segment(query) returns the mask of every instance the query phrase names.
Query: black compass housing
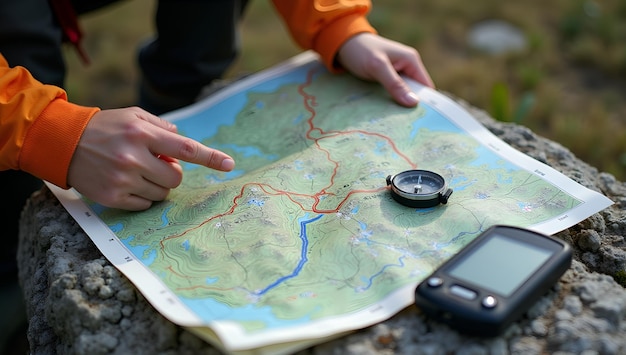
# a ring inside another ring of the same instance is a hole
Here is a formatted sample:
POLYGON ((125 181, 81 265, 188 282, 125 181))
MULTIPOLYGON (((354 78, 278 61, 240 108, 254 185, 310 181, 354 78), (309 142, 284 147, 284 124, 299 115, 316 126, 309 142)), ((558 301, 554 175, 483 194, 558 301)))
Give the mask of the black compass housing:
POLYGON ((426 170, 407 170, 394 175, 389 175, 386 179, 387 185, 391 187, 391 193, 394 200, 406 206, 414 208, 427 208, 436 206, 440 204, 446 204, 453 190, 447 187, 445 179, 440 175, 434 172, 426 170))

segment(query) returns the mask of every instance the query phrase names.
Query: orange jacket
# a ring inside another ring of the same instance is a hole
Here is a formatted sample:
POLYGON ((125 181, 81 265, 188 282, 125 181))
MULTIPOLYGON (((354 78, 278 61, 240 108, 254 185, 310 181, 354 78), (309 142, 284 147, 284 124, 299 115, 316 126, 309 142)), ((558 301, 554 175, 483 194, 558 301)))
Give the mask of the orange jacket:
POLYGON ((337 52, 342 44, 348 39, 356 34, 365 32, 376 33, 375 29, 371 26, 365 17, 371 8, 371 2, 367 0, 273 0, 274 5, 289 29, 292 36, 298 45, 305 49, 312 49, 319 53, 324 64, 332 71, 336 71, 334 60, 337 52))
POLYGON ((66 177, 70 162, 83 131, 89 120, 98 109, 90 107, 83 107, 67 102, 66 92, 55 86, 41 84, 23 67, 9 68, 5 59, 0 54, 0 170, 12 169, 24 171, 62 187, 67 187, 66 177))
MULTIPOLYGON (((94 107, 84 107, 68 102, 66 92, 60 88, 40 83, 23 67, 10 68, 4 58, 0 53, 0 170, 22 170, 61 187, 67 188, 67 174, 74 151, 88 122, 99 109, 94 107)), ((303 48, 317 51, 328 68, 335 71, 334 58, 341 44, 350 37, 361 32, 375 32, 365 18, 371 6, 370 0, 274 0, 274 5, 287 24, 295 41, 303 48)))

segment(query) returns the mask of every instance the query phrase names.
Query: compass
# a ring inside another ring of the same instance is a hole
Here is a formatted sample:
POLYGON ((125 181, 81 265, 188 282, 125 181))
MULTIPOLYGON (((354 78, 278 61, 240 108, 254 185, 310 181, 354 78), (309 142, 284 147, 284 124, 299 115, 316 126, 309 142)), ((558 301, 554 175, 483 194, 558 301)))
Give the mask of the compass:
POLYGON ((440 175, 434 172, 426 170, 407 170, 394 175, 389 175, 386 179, 387 185, 391 186, 391 193, 394 200, 408 207, 421 208, 433 207, 442 204, 446 204, 453 190, 447 187, 445 179, 440 175))

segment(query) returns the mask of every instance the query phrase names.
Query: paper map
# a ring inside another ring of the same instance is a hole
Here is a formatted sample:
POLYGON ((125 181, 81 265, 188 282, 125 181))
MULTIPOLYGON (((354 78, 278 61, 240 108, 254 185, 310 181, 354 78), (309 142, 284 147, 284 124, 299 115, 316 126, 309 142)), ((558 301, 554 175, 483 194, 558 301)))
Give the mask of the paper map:
POLYGON ((517 151, 490 133, 462 108, 439 92, 413 84, 422 101, 416 109, 396 105, 380 85, 328 73, 310 51, 278 66, 242 80, 196 104, 163 117, 175 121, 180 133, 233 156, 237 165, 233 172, 224 173, 184 163, 184 181, 166 200, 141 213, 104 208, 81 198, 76 192, 49 186, 102 252, 166 318, 195 332, 227 352, 261 351, 289 351, 384 320, 413 303, 414 286, 485 229, 494 224, 508 224, 530 228, 548 234, 559 232, 612 204, 606 197, 583 187, 549 167, 517 151), (405 207, 392 200, 385 177, 410 169, 429 169, 443 175, 454 192, 447 204, 423 210, 405 207))

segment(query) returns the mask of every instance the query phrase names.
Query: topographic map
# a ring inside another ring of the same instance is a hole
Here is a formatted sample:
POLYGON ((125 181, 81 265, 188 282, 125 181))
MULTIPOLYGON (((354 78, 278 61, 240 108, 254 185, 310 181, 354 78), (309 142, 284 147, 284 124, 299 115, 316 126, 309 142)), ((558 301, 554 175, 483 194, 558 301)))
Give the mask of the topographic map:
POLYGON ((160 312, 176 323, 184 325, 229 352, 265 349, 280 350, 291 349, 382 321, 412 303, 415 284, 493 223, 516 225, 551 234, 568 227, 608 206, 612 202, 504 144, 450 99, 432 90, 414 85, 422 100, 417 108, 404 108, 394 104, 380 86, 327 72, 310 52, 281 65, 243 80, 197 104, 166 116, 177 124, 180 133, 232 155, 237 163, 235 171, 224 173, 189 164, 184 165, 184 182, 163 201, 140 213, 104 208, 67 191, 53 190, 110 261, 125 273, 160 312), (454 192, 447 204, 421 210, 402 206, 391 198, 385 177, 410 169, 428 169, 443 175, 454 192))

